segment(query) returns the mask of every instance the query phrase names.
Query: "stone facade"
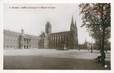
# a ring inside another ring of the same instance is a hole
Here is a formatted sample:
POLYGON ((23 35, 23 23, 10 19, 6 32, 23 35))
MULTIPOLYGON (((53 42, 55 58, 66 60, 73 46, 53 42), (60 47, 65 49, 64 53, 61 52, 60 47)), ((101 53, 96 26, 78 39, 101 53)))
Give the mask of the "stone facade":
POLYGON ((28 35, 29 34, 24 34, 24 30, 21 30, 21 33, 19 33, 7 30, 4 30, 4 48, 21 48, 19 49, 27 48, 25 49, 30 48, 38 48, 38 36, 28 35))
POLYGON ((45 28, 45 32, 41 33, 41 35, 40 36, 36 36, 25 34, 23 29, 22 28, 21 33, 14 32, 12 31, 4 30, 4 48, 18 48, 22 49, 26 48, 24 49, 31 48, 43 48, 58 49, 73 49, 78 48, 78 37, 77 30, 76 21, 75 24, 72 17, 70 29, 71 30, 62 32, 51 33, 52 27, 50 23, 51 22, 47 22, 45 28))
POLYGON ((51 25, 49 22, 46 23, 45 32, 41 33, 39 41, 39 48, 48 48, 52 49, 50 48, 54 49, 52 48, 59 49, 71 49, 78 48, 78 37, 77 30, 76 21, 75 24, 72 17, 70 29, 71 30, 67 31, 54 33, 50 33, 52 32, 50 31, 52 26, 51 25))

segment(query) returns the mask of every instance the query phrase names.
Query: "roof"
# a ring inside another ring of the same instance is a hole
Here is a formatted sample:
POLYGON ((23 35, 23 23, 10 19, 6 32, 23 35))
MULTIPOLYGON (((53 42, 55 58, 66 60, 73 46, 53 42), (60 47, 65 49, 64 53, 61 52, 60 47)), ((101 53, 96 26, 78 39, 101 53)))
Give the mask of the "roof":
MULTIPOLYGON (((4 35, 13 36, 17 36, 17 37, 21 35, 21 33, 8 30, 3 30, 4 35)), ((38 36, 26 34, 24 34, 24 37, 29 38, 38 38, 38 36)))
POLYGON ((58 32, 49 34, 51 35, 55 35, 58 34, 56 35, 63 34, 68 34, 72 32, 70 31, 65 31, 63 32, 58 32))

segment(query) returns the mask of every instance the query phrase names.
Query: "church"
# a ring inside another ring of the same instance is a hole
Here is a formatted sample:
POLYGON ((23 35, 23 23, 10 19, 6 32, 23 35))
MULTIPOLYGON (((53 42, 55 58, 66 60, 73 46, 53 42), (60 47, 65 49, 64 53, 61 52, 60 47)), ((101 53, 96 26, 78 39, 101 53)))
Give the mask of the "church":
POLYGON ((70 30, 68 31, 54 33, 50 33, 52 32, 51 29, 52 31, 52 27, 50 23, 51 22, 47 22, 45 26, 45 32, 41 33, 42 34, 38 37, 40 38, 38 44, 39 48, 43 48, 56 49, 74 49, 78 48, 78 36, 76 22, 76 20, 74 24, 73 16, 72 18, 70 28, 70 30))

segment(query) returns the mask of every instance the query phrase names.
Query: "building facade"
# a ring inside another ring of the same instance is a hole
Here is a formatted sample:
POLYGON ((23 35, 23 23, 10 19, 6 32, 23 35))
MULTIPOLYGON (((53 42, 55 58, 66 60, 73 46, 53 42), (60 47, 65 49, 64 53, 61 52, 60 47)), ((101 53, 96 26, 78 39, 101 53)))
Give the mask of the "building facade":
POLYGON ((24 30, 22 28, 21 33, 19 33, 7 30, 4 30, 4 48, 19 48, 21 49, 26 48, 24 49, 31 48, 38 48, 38 36, 28 35, 29 34, 24 34, 24 30))
POLYGON ((51 22, 47 22, 45 26, 45 32, 41 33, 41 35, 40 36, 36 36, 25 34, 23 29, 22 28, 21 33, 14 32, 12 31, 4 30, 4 48, 19 48, 21 49, 26 48, 24 49, 31 48, 43 48, 47 49, 45 48, 56 49, 73 49, 78 48, 78 38, 77 29, 76 22, 74 23, 73 17, 72 17, 70 29, 69 31, 60 32, 52 33, 52 27, 50 23, 51 22))
POLYGON ((52 26, 51 25, 49 22, 47 22, 45 28, 45 32, 41 33, 39 41, 39 48, 47 48, 54 49, 52 48, 59 49, 73 49, 78 48, 78 38, 77 29, 76 22, 74 23, 73 17, 72 17, 70 29, 69 31, 59 32, 55 33, 51 33, 52 26))

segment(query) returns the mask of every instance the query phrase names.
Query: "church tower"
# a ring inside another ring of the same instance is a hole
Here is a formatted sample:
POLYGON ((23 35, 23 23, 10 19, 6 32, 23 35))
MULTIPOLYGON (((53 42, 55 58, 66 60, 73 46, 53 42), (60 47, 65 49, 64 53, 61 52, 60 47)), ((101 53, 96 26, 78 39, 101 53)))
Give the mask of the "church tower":
POLYGON ((49 21, 48 21, 45 26, 45 33, 47 34, 51 33, 51 25, 49 21))
POLYGON ((19 37, 19 48, 22 49, 24 48, 24 31, 25 30, 21 29, 21 33, 19 37))
POLYGON ((78 36, 77 31, 76 20, 74 24, 73 16, 71 22, 70 30, 72 33, 71 37, 72 35, 72 48, 78 48, 78 36))
POLYGON ((49 48, 49 38, 48 40, 49 35, 51 32, 51 25, 49 21, 48 21, 45 26, 45 33, 44 44, 44 48, 49 48))
POLYGON ((78 45, 78 32, 76 24, 76 20, 75 23, 74 27, 75 25, 75 30, 74 35, 75 37, 74 36, 75 42, 75 48, 79 48, 78 45))

